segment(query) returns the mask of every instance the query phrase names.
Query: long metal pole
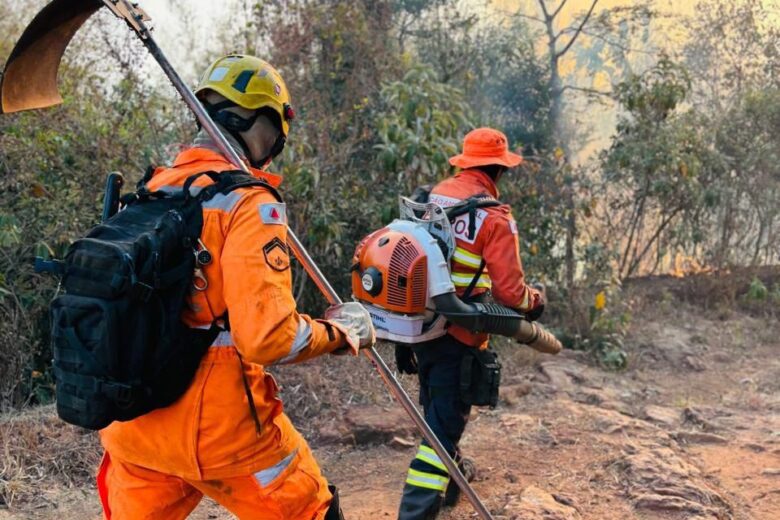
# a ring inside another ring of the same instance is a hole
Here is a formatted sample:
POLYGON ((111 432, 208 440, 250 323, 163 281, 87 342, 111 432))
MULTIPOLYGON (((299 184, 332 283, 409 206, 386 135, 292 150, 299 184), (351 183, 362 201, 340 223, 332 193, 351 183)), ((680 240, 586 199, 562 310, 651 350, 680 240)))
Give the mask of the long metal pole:
MULTIPOLYGON (((397 401, 401 404, 416 426, 437 454, 447 469, 450 475, 483 520, 492 520, 491 515, 449 454, 428 425, 410 398, 385 362, 374 347, 362 350, 379 373, 384 382, 397 401)), ((288 241, 294 253, 330 304, 340 304, 342 300, 328 281, 295 235, 290 230, 288 234, 288 241)))
MULTIPOLYGON (((458 467, 419 412, 410 398, 374 347, 362 350, 377 370, 390 391, 409 415, 419 430, 437 454, 456 483, 483 520, 493 520, 491 515, 461 472, 458 467)), ((159 64, 174 86, 219 149, 233 165, 248 173, 248 169, 235 150, 229 143, 195 95, 186 85, 162 52, 144 22, 139 16, 135 16, 134 21, 140 29, 136 31, 151 54, 159 64)), ((288 242, 293 252, 329 303, 333 305, 342 303, 341 299, 292 230, 288 228, 288 242)), ((135 12, 134 8, 125 0, 121 1, 130 14, 135 12)))

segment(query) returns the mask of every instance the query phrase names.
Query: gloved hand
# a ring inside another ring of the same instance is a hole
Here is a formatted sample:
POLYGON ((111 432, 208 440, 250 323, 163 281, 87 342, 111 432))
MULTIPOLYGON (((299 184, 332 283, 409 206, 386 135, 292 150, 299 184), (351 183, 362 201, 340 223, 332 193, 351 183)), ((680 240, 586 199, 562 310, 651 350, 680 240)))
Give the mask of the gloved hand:
POLYGON ((537 306, 524 314, 531 321, 536 321, 540 319, 543 314, 545 308, 544 304, 542 304, 537 306))
MULTIPOLYGON (((363 306, 356 302, 346 302, 342 304, 332 306, 325 311, 324 318, 342 331, 345 335, 347 343, 355 355, 360 349, 371 347, 375 344, 376 340, 375 331, 369 314, 363 306)), ((342 353, 342 349, 338 349, 333 353, 342 353)))
POLYGON ((418 374, 418 367, 414 353, 409 345, 395 344, 395 356, 397 368, 400 373, 413 374, 418 374))
POLYGON ((538 283, 531 283, 530 286, 534 291, 532 298, 534 303, 533 308, 529 311, 525 313, 526 317, 531 321, 536 321, 542 317, 547 299, 546 292, 546 288, 543 284, 536 282, 538 283))

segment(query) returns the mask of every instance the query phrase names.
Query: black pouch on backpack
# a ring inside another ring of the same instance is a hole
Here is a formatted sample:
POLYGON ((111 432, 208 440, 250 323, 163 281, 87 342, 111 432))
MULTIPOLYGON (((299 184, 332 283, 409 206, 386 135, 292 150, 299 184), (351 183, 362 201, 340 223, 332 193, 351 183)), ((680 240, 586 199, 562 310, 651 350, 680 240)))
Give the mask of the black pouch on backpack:
POLYGON ((461 398, 465 404, 472 406, 488 406, 492 408, 497 407, 500 383, 501 366, 496 353, 490 350, 481 351, 474 348, 468 350, 461 361, 460 382, 460 390, 461 398))

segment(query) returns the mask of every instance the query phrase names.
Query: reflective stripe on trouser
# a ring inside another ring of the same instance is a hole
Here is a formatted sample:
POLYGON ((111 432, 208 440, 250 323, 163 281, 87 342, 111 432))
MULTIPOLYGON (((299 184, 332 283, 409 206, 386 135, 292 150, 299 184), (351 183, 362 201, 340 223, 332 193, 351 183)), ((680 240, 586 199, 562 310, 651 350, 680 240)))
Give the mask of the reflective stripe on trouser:
MULTIPOLYGON (((458 454, 457 446, 465 429, 470 407, 466 406, 460 397, 459 383, 461 362, 469 347, 448 335, 444 337, 412 347, 417 357, 421 391, 421 403, 424 409, 425 419, 450 456, 457 458, 458 454)), ((399 510, 399 520, 428 520, 435 517, 442 504, 444 492, 449 481, 449 476, 443 463, 435 452, 427 443, 423 442, 410 465, 399 510)))
POLYGON ((421 443, 413 463, 408 472, 406 484, 413 486, 434 490, 443 491, 445 490, 449 481, 448 473, 446 467, 433 449, 421 443), (428 470, 431 466, 434 470, 428 470))
POLYGON ((419 471, 409 468, 406 483, 412 486, 435 490, 442 491, 446 490, 447 485, 449 481, 449 477, 446 477, 435 474, 422 471, 419 471))
POLYGON ((323 520, 329 508, 331 493, 308 446, 302 439, 297 451, 273 466, 251 474, 214 480, 200 481, 186 480, 113 459, 106 451, 97 477, 99 494, 103 506, 104 520, 185 520, 197 506, 203 495, 207 495, 242 520, 281 520, 302 519, 323 520))

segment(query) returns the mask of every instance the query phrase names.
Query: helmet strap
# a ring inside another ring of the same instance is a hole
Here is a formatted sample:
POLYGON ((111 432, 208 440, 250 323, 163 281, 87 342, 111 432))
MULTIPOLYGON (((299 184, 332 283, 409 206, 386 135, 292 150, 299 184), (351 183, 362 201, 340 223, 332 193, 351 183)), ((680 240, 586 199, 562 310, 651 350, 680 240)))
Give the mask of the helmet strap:
POLYGON ((252 165, 257 168, 261 169, 272 160, 282 152, 285 146, 286 142, 286 137, 280 133, 270 151, 268 155, 259 161, 255 162, 252 162, 252 165))

